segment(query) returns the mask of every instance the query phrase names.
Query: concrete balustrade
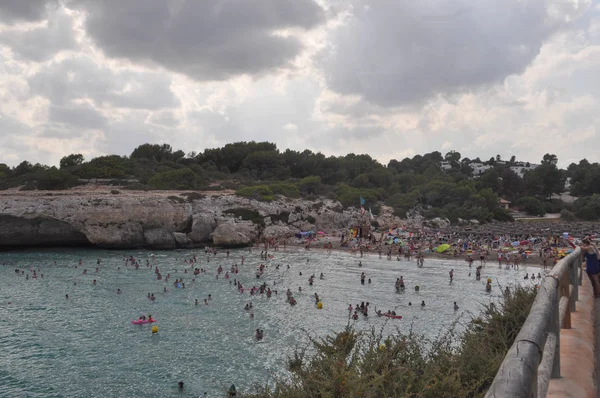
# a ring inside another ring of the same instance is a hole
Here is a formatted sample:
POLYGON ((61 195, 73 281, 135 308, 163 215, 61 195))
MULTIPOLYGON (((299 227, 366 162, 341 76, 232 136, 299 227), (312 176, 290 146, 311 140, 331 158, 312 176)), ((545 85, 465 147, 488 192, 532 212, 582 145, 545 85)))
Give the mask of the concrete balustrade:
POLYGON ((596 397, 595 373, 596 365, 595 349, 596 341, 593 291, 587 276, 583 276, 581 248, 576 248, 573 252, 558 262, 541 284, 529 314, 513 345, 509 350, 486 396, 487 398, 586 397, 596 397))

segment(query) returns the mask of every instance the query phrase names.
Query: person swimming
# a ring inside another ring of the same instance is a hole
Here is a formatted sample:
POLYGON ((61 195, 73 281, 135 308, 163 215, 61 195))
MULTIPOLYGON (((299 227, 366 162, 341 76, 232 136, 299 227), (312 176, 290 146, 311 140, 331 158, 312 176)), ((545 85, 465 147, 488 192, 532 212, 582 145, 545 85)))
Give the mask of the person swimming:
POLYGON ((421 304, 421 307, 424 307, 425 305, 424 299, 421 304))
POLYGON ((260 329, 256 329, 256 331, 255 336, 258 341, 262 340, 264 336, 264 331, 260 329))

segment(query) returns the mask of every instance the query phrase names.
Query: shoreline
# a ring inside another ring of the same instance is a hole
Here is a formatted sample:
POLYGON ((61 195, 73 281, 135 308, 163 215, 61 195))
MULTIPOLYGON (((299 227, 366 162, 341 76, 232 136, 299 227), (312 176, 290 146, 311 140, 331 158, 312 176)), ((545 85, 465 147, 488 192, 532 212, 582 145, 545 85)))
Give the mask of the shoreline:
MULTIPOLYGON (((211 246, 207 241, 207 244, 188 248, 168 249, 159 249, 139 247, 131 248, 108 248, 91 245, 59 246, 43 246, 21 247, 4 248, 0 249, 0 255, 4 253, 46 250, 105 250, 113 252, 119 252, 138 251, 142 250, 150 252, 165 252, 185 250, 200 252, 204 251, 206 247, 215 248, 219 254, 223 254, 227 250, 245 251, 254 253, 258 251, 265 251, 259 246, 249 246, 233 248, 211 246)), ((327 255, 328 251, 346 255, 350 258, 367 258, 379 257, 379 253, 375 251, 364 251, 362 257, 360 257, 360 250, 340 247, 339 244, 334 244, 332 249, 314 246, 307 249, 304 243, 299 243, 295 242, 286 244, 286 247, 278 246, 277 251, 273 248, 269 248, 267 252, 271 255, 280 252, 313 252, 327 255)), ((457 256, 447 255, 435 252, 424 252, 424 259, 445 260, 451 262, 462 263, 466 263, 467 254, 464 253, 457 256)), ((543 270, 543 266, 539 260, 540 258, 537 251, 532 251, 527 262, 520 262, 519 266, 525 266, 538 268, 543 270)), ((497 258, 494 251, 485 256, 485 261, 484 265, 497 265, 497 258)), ((396 253, 389 261, 393 261, 402 263, 415 262, 414 256, 408 261, 403 257, 398 260, 396 253)), ((479 265, 479 258, 473 253, 473 263, 475 266, 479 265)), ((547 265, 546 270, 551 270, 555 264, 547 265)), ((568 250, 568 247, 563 247, 558 250, 568 250)), ((505 261, 502 261, 502 267, 506 266, 505 261)), ((388 257, 383 253, 381 259, 388 257)), ((325 243, 334 242, 330 241, 325 243)))

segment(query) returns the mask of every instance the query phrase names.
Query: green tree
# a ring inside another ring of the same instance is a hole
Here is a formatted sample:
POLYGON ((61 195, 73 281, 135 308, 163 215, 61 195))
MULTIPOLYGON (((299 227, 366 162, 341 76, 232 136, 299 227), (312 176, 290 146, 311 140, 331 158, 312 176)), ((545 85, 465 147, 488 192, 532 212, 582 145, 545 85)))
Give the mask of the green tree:
POLYGON ((304 178, 299 181, 298 185, 301 195, 316 195, 321 193, 322 189, 322 184, 320 176, 310 176, 304 178))
POLYGON ((126 158, 115 155, 110 155, 106 156, 102 156, 95 158, 88 162, 82 164, 76 169, 71 172, 81 178, 91 179, 92 178, 125 178, 132 169, 130 161, 126 158))
POLYGON ((0 180, 6 179, 10 177, 12 172, 9 166, 3 163, 0 163, 0 180))
POLYGON ((444 160, 454 162, 459 162, 461 158, 461 154, 458 152, 453 150, 445 154, 444 160))
POLYGON ((60 165, 60 169, 64 169, 76 166, 78 166, 84 163, 84 156, 81 154, 72 154, 61 158, 59 165, 60 165))
POLYGON ((257 151, 246 156, 243 161, 243 166, 249 170, 251 174, 259 179, 274 177, 282 177, 290 172, 286 167, 283 158, 280 153, 273 151, 257 151))
POLYGON ((543 204, 536 198, 531 196, 522 198, 517 202, 517 206, 523 208, 529 215, 540 216, 544 216, 545 212, 543 204))
POLYGON ((547 164, 556 165, 558 161, 558 159, 556 155, 547 153, 547 154, 544 155, 542 160, 542 164, 547 164))
POLYGON ((62 190, 70 188, 78 184, 78 178, 70 173, 63 170, 59 170, 55 166, 46 171, 37 173, 35 179, 35 186, 41 190, 62 190))
POLYGON ((150 144, 146 143, 141 145, 134 149, 130 156, 133 159, 141 159, 143 158, 153 160, 157 162, 170 161, 179 161, 185 157, 185 153, 180 150, 173 152, 172 147, 168 144, 150 144))
POLYGON ((16 176, 22 175, 33 172, 34 171, 34 167, 31 163, 27 161, 24 161, 14 168, 13 173, 16 176))

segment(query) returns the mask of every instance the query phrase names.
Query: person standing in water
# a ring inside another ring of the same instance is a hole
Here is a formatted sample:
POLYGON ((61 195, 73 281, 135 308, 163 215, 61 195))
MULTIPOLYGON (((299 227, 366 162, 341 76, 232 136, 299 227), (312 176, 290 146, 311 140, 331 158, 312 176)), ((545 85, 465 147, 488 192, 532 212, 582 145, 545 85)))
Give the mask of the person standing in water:
POLYGON ((450 284, 452 284, 453 280, 454 273, 452 268, 450 272, 449 271, 450 284))

